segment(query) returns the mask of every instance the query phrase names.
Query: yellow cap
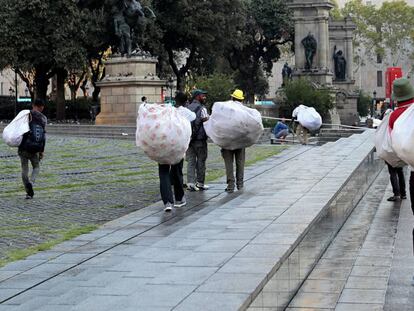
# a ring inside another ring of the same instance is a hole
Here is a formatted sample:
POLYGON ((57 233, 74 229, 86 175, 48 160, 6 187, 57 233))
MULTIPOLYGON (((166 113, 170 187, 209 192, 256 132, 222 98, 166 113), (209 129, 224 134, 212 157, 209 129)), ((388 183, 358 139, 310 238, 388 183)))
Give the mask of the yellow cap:
POLYGON ((237 89, 235 90, 234 91, 232 95, 231 93, 231 97, 235 98, 239 100, 244 100, 244 94, 242 90, 238 89, 237 89))

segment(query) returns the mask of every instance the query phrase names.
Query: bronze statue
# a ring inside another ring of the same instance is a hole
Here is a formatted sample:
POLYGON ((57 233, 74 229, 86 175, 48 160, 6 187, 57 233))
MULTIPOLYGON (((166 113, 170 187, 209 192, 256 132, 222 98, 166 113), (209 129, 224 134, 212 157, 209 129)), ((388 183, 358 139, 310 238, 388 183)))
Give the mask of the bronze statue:
POLYGON ((346 60, 343 54, 342 50, 340 50, 336 52, 336 44, 334 47, 334 56, 333 54, 334 62, 334 66, 335 76, 336 80, 345 80, 346 78, 346 60))
POLYGON ((96 0, 78 0, 78 5, 83 8, 96 9, 102 7, 109 13, 113 27, 113 33, 115 36, 111 41, 113 46, 118 49, 119 53, 123 56, 125 55, 129 57, 132 55, 132 34, 139 22, 147 16, 152 18, 156 16, 151 9, 147 7, 143 8, 138 0, 106 0, 102 1, 96 0))
POLYGON ((309 32, 307 36, 303 38, 301 42, 304 47, 305 51, 305 58, 306 62, 305 67, 306 70, 310 70, 312 67, 313 62, 313 58, 316 53, 317 49, 317 43, 315 37, 309 32))
POLYGON ((289 66, 287 62, 286 62, 282 70, 282 87, 284 87, 286 82, 287 81, 292 79, 292 70, 289 66))

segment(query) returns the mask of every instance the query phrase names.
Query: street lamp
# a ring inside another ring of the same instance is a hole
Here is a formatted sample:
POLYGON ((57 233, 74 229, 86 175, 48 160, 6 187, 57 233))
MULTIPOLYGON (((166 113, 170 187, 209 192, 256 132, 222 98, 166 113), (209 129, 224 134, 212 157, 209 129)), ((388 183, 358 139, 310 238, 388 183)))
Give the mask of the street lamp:
POLYGON ((170 99, 172 105, 172 95, 173 91, 174 81, 172 77, 170 77, 167 81, 166 85, 168 89, 169 87, 170 91, 170 99))
POLYGON ((372 118, 374 118, 374 114, 376 102, 376 97, 377 93, 374 89, 373 93, 373 97, 372 110, 372 118))

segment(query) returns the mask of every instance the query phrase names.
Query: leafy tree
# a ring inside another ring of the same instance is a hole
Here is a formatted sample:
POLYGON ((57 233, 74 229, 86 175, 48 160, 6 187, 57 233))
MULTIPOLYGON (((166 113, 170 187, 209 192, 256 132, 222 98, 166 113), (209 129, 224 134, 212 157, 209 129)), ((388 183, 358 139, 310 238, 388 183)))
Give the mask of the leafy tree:
POLYGON ((194 74, 199 69, 204 67, 206 61, 210 60, 217 55, 221 55, 226 48, 230 46, 239 46, 244 41, 241 35, 241 30, 244 26, 244 6, 241 0, 223 0, 219 1, 213 0, 196 1, 178 0, 153 0, 153 6, 156 16, 156 26, 160 37, 158 46, 153 46, 153 53, 167 59, 170 66, 177 79, 177 89, 183 89, 186 75, 190 69, 194 74))
MULTIPOLYGON (((34 97, 45 99, 50 78, 56 74, 58 75, 58 89, 61 98, 67 69, 79 67, 84 61, 86 57, 86 49, 78 43, 82 41, 84 33, 80 27, 82 15, 75 3, 71 0, 54 1, 50 0, 0 0, 0 19, 5 22, 0 23, 0 69, 10 66, 16 70, 20 76, 27 84, 29 90, 34 89, 34 97), (33 85, 26 73, 33 73, 33 85)), ((58 118, 62 118, 64 111, 64 97, 58 106, 58 118)))
POLYGON ((387 56, 391 57, 388 64, 394 66, 398 64, 403 58, 412 56, 413 52, 414 34, 414 7, 410 6, 404 1, 400 0, 389 2, 385 2, 378 8, 372 4, 364 4, 362 0, 352 0, 347 2, 342 12, 344 16, 350 15, 357 26, 355 41, 355 46, 363 45, 368 56, 372 59, 376 59, 377 55, 387 62, 387 56))
POLYGON ((208 91, 207 101, 207 105, 210 109, 213 103, 219 101, 226 101, 230 99, 230 94, 235 90, 235 85, 232 77, 228 75, 217 73, 208 76, 204 76, 198 77, 194 83, 193 87, 201 88, 208 91))
POLYGON ((268 89, 266 76, 270 75, 273 67, 273 63, 279 59, 281 54, 280 47, 289 42, 293 42, 293 35, 294 27, 291 13, 285 0, 252 0, 250 1, 245 1, 249 13, 246 17, 242 35, 245 41, 243 45, 233 46, 226 53, 228 59, 233 69, 237 71, 236 78, 237 84, 247 93, 248 101, 253 103, 255 94, 261 95, 265 95, 268 89))
POLYGON ((320 89, 315 85, 307 79, 301 78, 287 82, 283 90, 285 99, 284 103, 287 109, 291 112, 294 108, 300 104, 303 104, 310 107, 314 107, 322 116, 328 116, 329 110, 333 108, 334 100, 329 90, 327 89, 320 89))

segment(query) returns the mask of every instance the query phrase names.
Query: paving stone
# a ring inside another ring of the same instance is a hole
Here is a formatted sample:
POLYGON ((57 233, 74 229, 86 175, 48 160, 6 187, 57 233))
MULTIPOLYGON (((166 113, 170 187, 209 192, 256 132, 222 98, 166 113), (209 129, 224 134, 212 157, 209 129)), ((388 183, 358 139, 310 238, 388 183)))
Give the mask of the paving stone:
POLYGON ((339 302, 347 303, 374 304, 384 304, 385 300, 385 296, 386 290, 362 289, 344 289, 340 298, 339 302))
POLYGON ((241 306, 248 300, 249 296, 248 294, 241 294, 219 293, 194 293, 178 305, 174 310, 181 311, 192 311, 196 310, 211 311, 221 310, 222 311, 228 311, 237 310, 241 306))

